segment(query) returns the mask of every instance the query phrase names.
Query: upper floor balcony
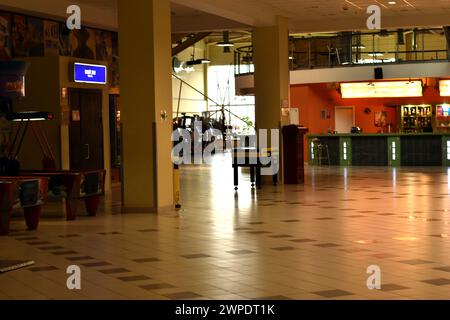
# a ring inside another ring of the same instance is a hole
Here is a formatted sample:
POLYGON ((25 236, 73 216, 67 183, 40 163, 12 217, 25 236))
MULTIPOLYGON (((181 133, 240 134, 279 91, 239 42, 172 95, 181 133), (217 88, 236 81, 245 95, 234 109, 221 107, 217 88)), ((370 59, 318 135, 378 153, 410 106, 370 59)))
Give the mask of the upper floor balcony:
MULTIPOLYGON (((291 71, 308 69, 392 64, 437 62, 448 62, 450 58, 449 50, 450 46, 450 27, 442 28, 416 29, 405 29, 359 32, 349 32, 291 35, 289 43, 289 51, 290 67, 291 71)), ((236 75, 253 73, 252 46, 239 48, 235 53, 235 71, 236 75)))

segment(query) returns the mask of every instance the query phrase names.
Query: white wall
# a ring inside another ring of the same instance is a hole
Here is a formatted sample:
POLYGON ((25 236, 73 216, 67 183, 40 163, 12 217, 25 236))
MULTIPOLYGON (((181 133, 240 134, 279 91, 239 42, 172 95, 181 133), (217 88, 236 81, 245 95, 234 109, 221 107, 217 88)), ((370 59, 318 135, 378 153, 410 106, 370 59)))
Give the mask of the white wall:
MULTIPOLYGON (((290 71, 290 85, 302 84, 323 83, 353 81, 366 81, 374 79, 374 69, 376 66, 357 66, 353 67, 327 68, 322 69, 302 70, 290 71)), ((441 78, 450 77, 450 63, 446 62, 438 62, 434 63, 426 63, 406 64, 381 66, 383 70, 384 79, 435 78, 441 78)), ((236 76, 236 90, 245 89, 253 86, 254 80, 253 74, 236 76)))
MULTIPOLYGON (((199 114, 207 109, 207 104, 203 95, 197 92, 185 84, 183 84, 181 94, 180 106, 179 113, 195 113, 199 114)), ((187 72, 183 71, 177 74, 177 76, 202 93, 207 95, 206 77, 207 77, 207 65, 196 65, 194 67, 195 71, 191 72, 187 72)), ((173 77, 172 78, 173 115, 176 117, 180 94, 180 80, 173 77)), ((195 45, 195 59, 205 58, 206 49, 203 41, 195 45)), ((192 59, 193 50, 192 46, 177 55, 178 61, 188 61, 192 59)))
POLYGON ((347 81, 365 81, 374 79, 374 67, 382 67, 384 76, 385 79, 412 78, 450 77, 450 63, 446 62, 437 62, 435 63, 421 63, 407 64, 376 66, 366 66, 331 68, 291 71, 291 85, 299 84, 318 83, 340 82, 347 81))

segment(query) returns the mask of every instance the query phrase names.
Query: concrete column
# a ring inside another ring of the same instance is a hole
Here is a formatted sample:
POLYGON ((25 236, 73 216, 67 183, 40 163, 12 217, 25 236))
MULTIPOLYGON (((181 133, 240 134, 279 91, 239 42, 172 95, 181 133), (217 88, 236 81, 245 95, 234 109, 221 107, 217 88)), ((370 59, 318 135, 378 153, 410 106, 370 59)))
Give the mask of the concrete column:
MULTIPOLYGON (((256 129, 281 129, 281 108, 289 106, 289 35, 287 19, 278 16, 276 26, 255 28, 253 34, 253 56, 255 67, 254 77, 255 81, 256 115, 256 129)), ((280 149, 280 165, 282 162, 282 154, 280 149)), ((279 177, 282 177, 281 170, 279 177)), ((268 140, 270 144, 270 138, 268 140)))
POLYGON ((119 39, 121 87, 121 117, 123 125, 123 200, 124 212, 147 212, 156 211, 173 205, 173 169, 171 160, 172 104, 171 71, 171 13, 169 0, 118 0, 119 26, 119 39))

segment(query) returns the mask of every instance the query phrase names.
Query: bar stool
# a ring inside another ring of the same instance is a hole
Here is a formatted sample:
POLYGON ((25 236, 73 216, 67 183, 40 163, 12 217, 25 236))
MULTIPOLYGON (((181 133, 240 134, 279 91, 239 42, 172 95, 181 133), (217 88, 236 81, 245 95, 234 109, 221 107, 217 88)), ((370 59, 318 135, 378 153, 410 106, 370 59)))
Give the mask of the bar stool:
POLYGON ((315 157, 316 160, 317 158, 318 165, 321 166, 323 160, 326 160, 329 167, 331 164, 329 152, 329 149, 327 144, 322 144, 318 138, 316 138, 312 140, 314 145, 313 149, 315 157))

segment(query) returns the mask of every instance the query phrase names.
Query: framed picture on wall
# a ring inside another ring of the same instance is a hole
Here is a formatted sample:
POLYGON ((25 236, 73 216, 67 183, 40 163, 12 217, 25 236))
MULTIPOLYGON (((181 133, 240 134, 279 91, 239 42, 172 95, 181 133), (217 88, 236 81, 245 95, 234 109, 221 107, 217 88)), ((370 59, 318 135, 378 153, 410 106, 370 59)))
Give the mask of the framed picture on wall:
POLYGON ((376 127, 384 127, 386 124, 387 116, 387 112, 383 111, 376 111, 375 113, 374 111, 375 120, 374 122, 376 127))

